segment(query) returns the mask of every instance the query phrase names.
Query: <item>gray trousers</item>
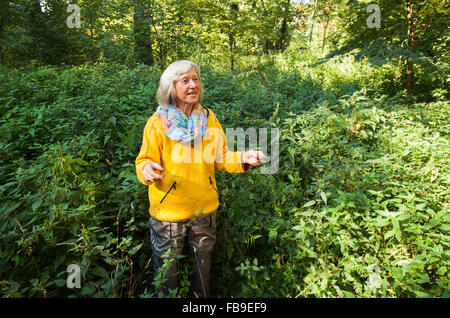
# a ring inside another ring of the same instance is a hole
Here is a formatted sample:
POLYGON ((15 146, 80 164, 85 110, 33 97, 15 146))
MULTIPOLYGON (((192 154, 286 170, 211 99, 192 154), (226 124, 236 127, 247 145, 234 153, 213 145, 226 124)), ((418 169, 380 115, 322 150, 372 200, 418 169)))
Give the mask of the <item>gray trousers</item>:
POLYGON ((168 295, 168 289, 174 289, 179 287, 179 260, 178 255, 182 255, 185 247, 187 247, 189 253, 193 254, 193 272, 190 278, 191 287, 189 296, 203 298, 210 297, 210 289, 209 285, 210 279, 211 255, 216 239, 216 211, 206 217, 197 219, 193 221, 175 222, 160 221, 150 217, 150 236, 153 253, 153 257, 155 268, 155 277, 161 269, 165 261, 170 260, 172 265, 165 269, 167 276, 167 280, 161 290, 164 294, 168 295), (166 253, 170 248, 170 254, 166 253))

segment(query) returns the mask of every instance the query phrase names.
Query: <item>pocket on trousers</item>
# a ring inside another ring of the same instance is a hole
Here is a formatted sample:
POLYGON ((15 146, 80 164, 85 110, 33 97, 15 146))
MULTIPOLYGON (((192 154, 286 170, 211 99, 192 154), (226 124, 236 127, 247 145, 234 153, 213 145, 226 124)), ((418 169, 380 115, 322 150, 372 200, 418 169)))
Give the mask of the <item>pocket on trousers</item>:
POLYGON ((216 212, 214 212, 209 215, 203 218, 203 222, 198 219, 197 218, 196 223, 194 227, 194 232, 198 235, 207 237, 213 239, 215 242, 216 236, 216 212))
POLYGON ((149 221, 150 229, 150 236, 151 244, 153 252, 158 255, 162 255, 171 245, 171 229, 170 222, 165 222, 157 220, 151 217, 149 221))

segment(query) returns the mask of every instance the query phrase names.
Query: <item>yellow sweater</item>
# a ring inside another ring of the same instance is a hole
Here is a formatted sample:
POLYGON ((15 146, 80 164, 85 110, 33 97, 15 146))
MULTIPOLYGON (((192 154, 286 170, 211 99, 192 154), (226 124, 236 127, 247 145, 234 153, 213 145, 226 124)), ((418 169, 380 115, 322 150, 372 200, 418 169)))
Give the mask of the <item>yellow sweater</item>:
POLYGON ((144 129, 142 145, 138 156, 135 161, 137 177, 139 181, 148 187, 148 193, 150 204, 149 214, 156 220, 176 222, 203 217, 217 210, 219 203, 214 171, 225 171, 233 173, 240 173, 248 171, 250 166, 242 164, 242 152, 231 152, 227 150, 225 134, 214 113, 209 109, 208 127, 203 138, 197 142, 194 146, 181 144, 168 138, 161 125, 158 115, 154 113, 147 122, 144 129), (144 164, 149 161, 156 162, 163 167, 163 179, 150 183, 144 180, 143 175, 144 164))

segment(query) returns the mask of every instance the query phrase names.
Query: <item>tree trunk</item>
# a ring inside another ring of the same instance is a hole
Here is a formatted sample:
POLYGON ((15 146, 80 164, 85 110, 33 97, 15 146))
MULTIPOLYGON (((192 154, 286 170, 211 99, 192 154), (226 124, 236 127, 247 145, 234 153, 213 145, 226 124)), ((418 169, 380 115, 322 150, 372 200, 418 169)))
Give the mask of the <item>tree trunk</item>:
MULTIPOLYGON (((4 30, 5 30, 5 26, 7 23, 8 18, 10 1, 0 1, 0 38, 3 38, 4 30)), ((3 64, 5 62, 4 57, 4 51, 2 46, 0 46, 0 62, 3 64)))
POLYGON ((314 22, 316 14, 317 6, 317 4, 318 0, 315 0, 313 15, 312 20, 311 31, 310 29, 309 43, 311 43, 312 39, 313 32, 314 26, 314 22))
POLYGON ((234 29, 237 22, 238 13, 239 7, 236 3, 232 3, 230 7, 230 18, 231 22, 229 26, 229 40, 230 60, 230 67, 232 71, 234 70, 234 66, 235 58, 234 52, 236 48, 236 44, 235 33, 234 29))
MULTIPOLYGON (((411 0, 406 0, 406 6, 408 25, 408 36, 407 34, 408 45, 410 49, 412 54, 414 53, 416 41, 415 38, 415 26, 417 22, 417 18, 413 18, 413 10, 411 0)), ((410 59, 407 58, 406 63, 406 88, 407 94, 410 94, 412 85, 413 69, 413 64, 410 59)))
POLYGON ((146 15, 149 14, 147 9, 144 16, 144 9, 142 5, 136 3, 134 4, 133 25, 133 31, 135 44, 134 47, 136 54, 139 60, 143 63, 147 65, 152 65, 154 64, 152 43, 151 42, 149 26, 146 22, 146 15))
POLYGON ((29 31, 31 38, 31 47, 34 49, 30 51, 30 57, 33 59, 42 59, 42 58, 47 50, 45 49, 46 43, 46 39, 45 34, 49 33, 47 26, 43 17, 43 14, 39 0, 35 0, 27 3, 28 15, 27 19, 29 31))
POLYGON ((326 38, 327 28, 328 28, 330 17, 332 9, 332 0, 329 1, 329 6, 328 11, 326 23, 324 29, 322 45, 322 50, 321 48, 322 54, 324 49, 326 38))
POLYGON ((230 67, 233 72, 234 69, 234 55, 235 45, 236 45, 233 32, 230 30, 229 36, 229 40, 230 58, 230 67))
POLYGON ((289 9, 290 5, 290 0, 287 0, 284 7, 284 12, 283 16, 282 23, 280 30, 280 36, 278 46, 278 50, 283 51, 286 49, 288 40, 287 41, 288 29, 288 17, 290 13, 289 9))

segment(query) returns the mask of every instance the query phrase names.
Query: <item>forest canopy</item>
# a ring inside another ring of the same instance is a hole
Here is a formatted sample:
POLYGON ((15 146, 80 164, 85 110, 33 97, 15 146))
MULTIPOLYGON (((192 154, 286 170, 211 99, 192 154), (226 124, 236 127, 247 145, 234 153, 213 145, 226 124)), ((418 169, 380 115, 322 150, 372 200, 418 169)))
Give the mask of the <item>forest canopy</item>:
POLYGON ((2 63, 17 64, 26 64, 32 61, 54 65, 68 64, 73 65, 88 62, 114 62, 130 65, 142 64, 164 68, 172 61, 179 59, 190 59, 211 64, 218 64, 233 69, 242 65, 245 56, 260 56, 284 51, 288 46, 295 31, 299 31, 303 38, 304 46, 298 49, 307 49, 314 36, 325 61, 335 55, 353 54, 359 59, 366 59, 377 66, 390 62, 404 65, 402 83, 409 93, 413 89, 419 92, 445 89, 448 71, 448 34, 449 6, 448 1, 389 1, 323 0, 286 0, 224 0, 169 0, 165 1, 147 0, 122 1, 114 0, 71 1, 51 0, 1 1, 0 40, 0 57, 2 63))

